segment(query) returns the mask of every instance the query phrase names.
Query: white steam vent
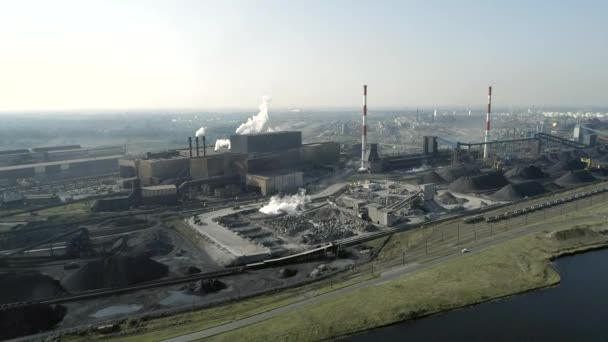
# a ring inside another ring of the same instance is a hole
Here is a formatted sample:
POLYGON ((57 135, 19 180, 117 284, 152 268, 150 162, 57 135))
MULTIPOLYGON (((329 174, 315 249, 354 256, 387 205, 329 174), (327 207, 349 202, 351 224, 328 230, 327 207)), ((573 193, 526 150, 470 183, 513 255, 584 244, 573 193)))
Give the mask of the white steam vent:
POLYGON ((310 202, 310 197, 306 195, 305 189, 299 189, 298 193, 294 195, 282 197, 278 196, 272 196, 268 204, 262 207, 259 211, 265 214, 270 215, 276 215, 284 212, 288 214, 292 214, 303 210, 306 204, 310 202))
POLYGON ((217 139, 215 143, 215 147, 214 150, 217 151, 221 148, 225 148, 229 149, 231 148, 231 144, 229 139, 217 139))
POLYGON ((205 136, 206 130, 206 128, 204 127, 202 127, 196 131, 195 136, 198 137, 205 136))
POLYGON ((268 96, 263 96, 262 103, 259 107, 260 112, 256 115, 250 118, 244 123, 239 126, 236 130, 236 134, 254 134, 261 133, 267 131, 269 118, 268 113, 268 106, 271 100, 268 96))

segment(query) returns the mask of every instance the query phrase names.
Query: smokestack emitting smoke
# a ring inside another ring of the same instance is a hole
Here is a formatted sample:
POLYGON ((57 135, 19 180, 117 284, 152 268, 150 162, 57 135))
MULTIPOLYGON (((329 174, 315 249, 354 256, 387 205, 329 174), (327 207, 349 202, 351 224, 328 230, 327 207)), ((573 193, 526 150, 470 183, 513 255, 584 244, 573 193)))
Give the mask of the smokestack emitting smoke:
POLYGON ((302 211, 306 204, 310 202, 310 198, 306 194, 305 189, 299 189, 298 193, 294 195, 282 197, 278 196, 272 196, 268 204, 259 209, 259 211, 265 214, 270 215, 276 215, 284 212, 288 214, 292 214, 298 211, 302 211))
POLYGON ((366 135, 367 131, 366 126, 367 102, 367 85, 363 85, 363 102, 362 125, 362 136, 361 159, 361 166, 359 170, 361 172, 365 172, 366 170, 365 165, 364 167, 364 162, 366 147, 366 135))
POLYGON ((239 126, 236 130, 236 134, 255 134, 263 132, 268 128, 267 126, 269 118, 268 113, 268 106, 271 100, 268 96, 262 96, 262 103, 259 107, 260 112, 256 115, 250 118, 244 123, 239 126))
POLYGON ((200 156, 199 145, 199 137, 197 137, 199 136, 195 137, 196 151, 196 156, 198 157, 200 156))
POLYGON ((202 127, 196 131, 195 136, 198 137, 205 136, 206 130, 206 128, 204 127, 202 127))
POLYGON ((215 145, 214 150, 217 151, 221 148, 225 147, 225 148, 229 149, 231 148, 231 144, 229 139, 217 139, 215 143, 215 145))
POLYGON ((487 144, 484 144, 483 156, 485 160, 486 159, 488 158, 488 145, 490 133, 490 124, 491 104, 492 90, 492 86, 488 86, 488 102, 487 107, 486 124, 485 137, 484 142, 487 144))

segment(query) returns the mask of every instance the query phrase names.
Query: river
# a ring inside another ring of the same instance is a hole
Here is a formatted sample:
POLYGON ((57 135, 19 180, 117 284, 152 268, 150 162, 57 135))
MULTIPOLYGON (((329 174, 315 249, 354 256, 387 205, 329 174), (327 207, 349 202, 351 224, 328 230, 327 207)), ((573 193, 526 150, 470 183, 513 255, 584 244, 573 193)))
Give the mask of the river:
POLYGON ((531 292, 452 311, 376 329, 348 337, 345 341, 361 342, 366 341, 525 341, 608 341, 608 250, 604 249, 561 258, 554 262, 562 281, 558 286, 531 292))

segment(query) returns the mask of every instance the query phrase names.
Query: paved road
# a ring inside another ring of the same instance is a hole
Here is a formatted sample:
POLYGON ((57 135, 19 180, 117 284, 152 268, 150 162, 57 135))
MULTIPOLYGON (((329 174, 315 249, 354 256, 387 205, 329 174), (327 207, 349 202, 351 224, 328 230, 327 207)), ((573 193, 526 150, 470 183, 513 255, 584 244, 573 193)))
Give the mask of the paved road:
POLYGON ((608 199, 606 194, 601 194, 517 217, 509 220, 505 220, 503 224, 489 224, 484 222, 472 225, 462 225, 458 222, 445 225, 435 230, 426 237, 425 241, 405 253, 403 259, 398 258, 386 261, 382 268, 394 267, 385 271, 378 277, 317 296, 308 298, 303 297, 300 301, 226 324, 165 340, 167 342, 180 342, 193 341, 219 334, 267 320, 303 307, 326 300, 366 287, 382 284, 415 271, 435 265, 462 256, 461 249, 466 247, 472 251, 468 254, 476 254, 490 247, 521 236, 545 230, 546 226, 529 226, 543 222, 547 217, 558 216, 567 216, 570 211, 594 203, 604 202, 608 199), (414 260, 425 260, 420 262, 414 260))

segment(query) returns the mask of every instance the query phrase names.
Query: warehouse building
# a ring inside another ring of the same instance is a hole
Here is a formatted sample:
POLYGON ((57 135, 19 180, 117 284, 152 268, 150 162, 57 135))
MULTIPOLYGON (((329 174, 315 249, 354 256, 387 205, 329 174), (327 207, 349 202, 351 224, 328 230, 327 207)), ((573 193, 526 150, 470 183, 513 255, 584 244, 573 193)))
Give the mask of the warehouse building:
POLYGON ((114 146, 90 148, 84 148, 79 145, 71 145, 67 146, 45 147, 27 149, 0 151, 0 180, 4 184, 13 184, 19 179, 29 179, 33 178, 42 179, 48 178, 57 179, 66 179, 110 174, 118 172, 119 160, 125 156, 127 149, 123 146, 114 146))

